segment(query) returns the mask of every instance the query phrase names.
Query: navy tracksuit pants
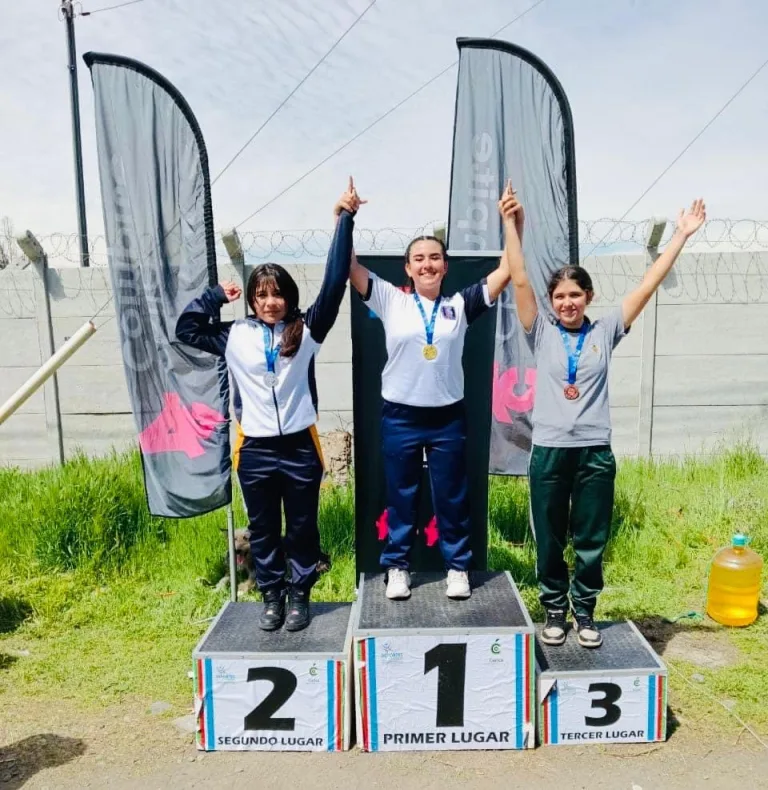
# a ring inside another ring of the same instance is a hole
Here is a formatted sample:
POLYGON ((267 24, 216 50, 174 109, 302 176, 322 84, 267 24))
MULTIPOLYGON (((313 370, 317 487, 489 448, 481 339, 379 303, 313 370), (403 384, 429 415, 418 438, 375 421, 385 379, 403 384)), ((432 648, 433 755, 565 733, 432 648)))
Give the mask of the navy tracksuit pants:
POLYGON ((468 570, 471 562, 470 533, 465 450, 466 436, 466 422, 463 402, 441 407, 417 407, 384 401, 382 412, 382 444, 386 481, 386 499, 388 510, 388 539, 380 560, 383 568, 407 568, 415 534, 419 484, 421 480, 425 451, 428 466, 432 497, 438 527, 439 545, 447 569, 468 570))
POLYGON ((251 554, 258 586, 262 592, 274 588, 283 588, 286 583, 286 558, 290 569, 290 585, 309 592, 317 577, 316 567, 320 556, 320 540, 318 528, 319 491, 323 472, 322 463, 311 431, 307 429, 294 434, 263 438, 246 437, 240 449, 237 469, 249 519, 251 554), (286 532, 282 537, 281 504, 285 510, 286 532))

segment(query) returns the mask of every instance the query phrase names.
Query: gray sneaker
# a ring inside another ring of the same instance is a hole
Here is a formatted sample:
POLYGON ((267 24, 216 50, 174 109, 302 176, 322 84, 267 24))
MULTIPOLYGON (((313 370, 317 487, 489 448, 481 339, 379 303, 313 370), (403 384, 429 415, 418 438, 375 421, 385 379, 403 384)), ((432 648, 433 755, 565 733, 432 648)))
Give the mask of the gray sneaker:
POLYGON ((591 615, 574 613, 573 615, 574 621, 574 628, 577 634, 578 641, 581 646, 587 648, 599 648, 604 640, 591 615))
POLYGON ((547 619, 541 635, 541 640, 544 644, 552 646, 559 646, 565 643, 566 639, 566 614, 565 610, 547 610, 547 619))

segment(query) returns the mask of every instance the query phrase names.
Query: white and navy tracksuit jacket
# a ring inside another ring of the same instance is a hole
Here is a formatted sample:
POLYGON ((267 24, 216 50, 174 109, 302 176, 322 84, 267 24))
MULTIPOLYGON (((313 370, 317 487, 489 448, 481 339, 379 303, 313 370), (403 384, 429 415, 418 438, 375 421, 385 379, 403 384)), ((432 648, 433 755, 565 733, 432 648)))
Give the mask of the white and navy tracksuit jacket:
POLYGON ((300 346, 293 357, 278 356, 274 364, 275 383, 269 382, 264 327, 269 328, 268 337, 271 349, 279 344, 285 325, 281 322, 272 327, 252 316, 232 322, 220 322, 220 308, 227 301, 221 286, 209 289, 182 312, 175 329, 179 341, 224 357, 233 381, 233 400, 239 432, 234 459, 249 516, 251 550, 258 586, 262 591, 285 585, 286 555, 291 568, 291 584, 307 591, 315 581, 320 548, 317 520, 322 463, 315 425, 317 418, 317 398, 314 374, 314 358, 337 317, 349 274, 353 225, 352 215, 343 211, 335 230, 319 295, 304 315, 304 329, 300 346), (281 541, 281 502, 285 510, 286 534, 281 541))
MULTIPOLYGON (((436 359, 425 359, 426 331, 425 322, 414 296, 371 274, 364 302, 384 323, 388 359, 382 374, 382 442, 387 485, 388 539, 381 556, 381 564, 385 569, 391 567, 407 568, 414 537, 418 493, 425 451, 427 459, 441 552, 447 569, 468 570, 471 563, 470 532, 465 451, 466 431, 462 358, 466 332, 470 323, 492 306, 486 282, 477 283, 449 297, 441 297, 435 316, 433 343, 437 350, 436 359)), ((431 318, 435 303, 422 297, 421 302, 427 321, 431 318)))

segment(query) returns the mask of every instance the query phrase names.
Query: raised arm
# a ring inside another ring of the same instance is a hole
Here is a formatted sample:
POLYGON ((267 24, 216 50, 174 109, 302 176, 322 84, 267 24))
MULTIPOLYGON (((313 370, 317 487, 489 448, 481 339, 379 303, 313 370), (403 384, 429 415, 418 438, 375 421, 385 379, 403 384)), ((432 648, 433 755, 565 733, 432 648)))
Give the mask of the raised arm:
MULTIPOLYGON (((350 282, 357 292, 363 297, 367 294, 369 282, 369 273, 368 269, 360 264, 357 259, 353 248, 351 255, 350 268, 350 282)), ((336 210, 344 209, 356 211, 360 205, 369 202, 360 198, 357 192, 352 177, 350 176, 347 192, 342 197, 336 207, 336 210)))
POLYGON ((336 221, 336 228, 327 259, 326 268, 320 291, 317 298, 307 311, 305 320, 314 341, 322 343, 335 322, 346 287, 346 283, 351 273, 351 265, 354 259, 353 242, 354 216, 362 203, 355 190, 352 178, 350 176, 349 187, 336 204, 334 210, 336 221))
POLYGON ((538 308, 533 289, 526 271, 522 250, 522 242, 524 223, 524 212, 511 187, 512 183, 508 182, 499 204, 499 210, 503 218, 505 235, 505 246, 501 262, 507 266, 513 287, 519 320, 526 332, 530 331, 538 314, 538 308))
POLYGON ((353 215, 344 209, 339 216, 331 246, 328 254, 324 276, 318 296, 306 312, 305 321, 312 337, 317 343, 322 343, 335 322, 344 294, 347 280, 349 276, 352 251, 352 239, 354 224, 353 215))
POLYGON ((688 212, 681 210, 678 217, 676 231, 663 252, 647 270, 639 286, 626 296, 622 302, 622 311, 625 328, 628 329, 640 314, 650 299, 666 277, 687 241, 701 226, 706 219, 706 211, 703 199, 696 199, 692 204, 688 212))
POLYGON ((369 270, 359 263, 353 249, 351 258, 350 277, 350 282, 357 292, 363 297, 367 294, 369 282, 369 270))
POLYGON ((233 322, 221 322, 220 317, 221 306, 240 298, 242 292, 239 286, 231 282, 225 282, 215 287, 206 289, 200 298, 193 300, 184 310, 179 317, 175 329, 176 337, 181 343, 224 357, 229 333, 233 322))
POLYGON ((490 273, 486 279, 489 297, 492 302, 496 300, 500 294, 507 286, 510 283, 511 275, 506 248, 499 261, 499 265, 494 271, 490 273))

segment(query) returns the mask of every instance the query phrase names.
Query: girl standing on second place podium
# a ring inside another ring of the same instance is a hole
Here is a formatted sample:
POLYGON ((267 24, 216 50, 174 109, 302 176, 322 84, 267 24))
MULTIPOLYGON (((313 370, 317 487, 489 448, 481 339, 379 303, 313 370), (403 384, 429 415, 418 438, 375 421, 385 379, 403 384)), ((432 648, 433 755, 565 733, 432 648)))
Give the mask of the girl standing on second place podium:
POLYGON ((299 309, 299 292, 295 281, 282 266, 268 263, 257 267, 249 278, 245 294, 253 315, 234 322, 219 321, 220 306, 241 298, 241 288, 230 282, 207 290, 187 307, 177 321, 176 332, 179 341, 225 358, 234 384, 234 400, 239 439, 234 460, 248 513, 251 549, 257 583, 265 602, 258 626, 271 632, 285 623, 286 630, 297 631, 309 624, 309 595, 316 578, 319 555, 318 508, 322 469, 315 427, 317 421, 313 359, 336 320, 348 277, 352 248, 353 216, 360 203, 352 194, 345 194, 335 206, 336 226, 319 295, 303 315, 299 309), (286 556, 291 570, 286 616, 286 556), (281 539, 281 504, 285 511, 286 533, 281 539))
POLYGON ((353 259, 349 281, 384 325, 388 358, 382 374, 382 444, 385 468, 389 534, 380 562, 386 573, 386 596, 391 599, 407 599, 410 595, 409 557, 414 537, 418 490, 426 451, 434 509, 438 524, 439 543, 447 571, 447 596, 461 600, 471 595, 468 573, 471 561, 470 536, 465 449, 466 431, 462 356, 467 326, 485 312, 511 279, 505 260, 484 280, 448 297, 442 294, 442 285, 447 269, 445 244, 433 236, 414 238, 405 252, 405 269, 411 281, 411 293, 406 293, 371 273, 353 259))
POLYGON ((680 211, 676 232, 663 252, 646 273, 639 287, 626 296, 620 305, 593 322, 584 313, 595 296, 590 276, 581 266, 566 266, 554 273, 547 288, 555 320, 541 314, 527 276, 515 222, 505 218, 506 246, 519 318, 537 363, 537 380, 533 419, 533 444, 529 464, 532 525, 537 546, 537 570, 541 601, 548 615, 541 639, 547 645, 562 645, 566 639, 566 616, 570 603, 579 645, 592 649, 602 645, 602 637, 593 619, 597 598, 603 587, 602 559, 611 527, 616 466, 610 445, 611 435, 608 389, 608 374, 612 352, 665 278, 689 237, 698 230, 706 218, 703 200, 695 200, 688 212, 680 211), (570 531, 576 556, 575 571, 569 589, 568 568, 563 555, 570 531))

